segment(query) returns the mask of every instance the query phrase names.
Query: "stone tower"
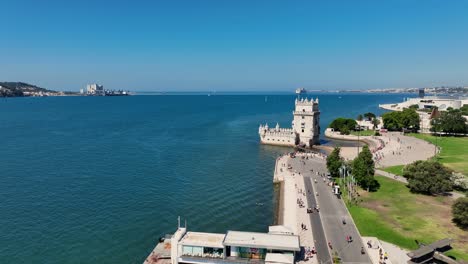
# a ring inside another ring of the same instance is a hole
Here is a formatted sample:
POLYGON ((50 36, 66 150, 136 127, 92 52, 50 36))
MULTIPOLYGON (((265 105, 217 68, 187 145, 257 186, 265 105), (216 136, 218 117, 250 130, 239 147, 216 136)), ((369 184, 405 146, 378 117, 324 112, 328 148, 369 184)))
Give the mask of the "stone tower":
POLYGON ((292 127, 295 133, 299 136, 300 144, 304 144, 308 147, 319 144, 320 128, 319 122, 320 118, 319 104, 318 97, 315 101, 312 99, 308 100, 307 98, 303 99, 295 99, 295 110, 293 113, 294 118, 292 123, 292 127))
POLYGON ((311 100, 307 99, 295 99, 295 109, 293 112, 292 128, 280 128, 278 123, 274 128, 270 128, 268 124, 260 125, 258 131, 260 138, 260 142, 264 144, 286 146, 291 146, 304 145, 307 147, 320 144, 319 138, 320 132, 319 118, 320 114, 318 104, 318 98, 314 101, 312 98, 311 100))

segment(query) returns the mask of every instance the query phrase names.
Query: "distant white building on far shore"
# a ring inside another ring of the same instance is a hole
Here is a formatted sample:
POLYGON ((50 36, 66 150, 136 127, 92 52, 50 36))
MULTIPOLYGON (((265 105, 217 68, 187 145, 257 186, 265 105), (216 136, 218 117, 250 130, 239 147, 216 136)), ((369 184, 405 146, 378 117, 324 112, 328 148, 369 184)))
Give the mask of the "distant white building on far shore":
POLYGON ((105 94, 103 86, 95 83, 93 84, 88 84, 86 88, 87 94, 90 95, 105 95, 105 94))
POLYGON ((468 98, 462 97, 454 97, 432 96, 425 96, 422 94, 425 97, 412 98, 408 98, 403 102, 391 104, 379 104, 379 107, 386 110, 395 111, 402 111, 406 108, 408 108, 413 105, 418 107, 415 109, 430 109, 436 107, 441 111, 445 111, 449 108, 458 109, 462 107, 463 105, 468 104, 468 98))

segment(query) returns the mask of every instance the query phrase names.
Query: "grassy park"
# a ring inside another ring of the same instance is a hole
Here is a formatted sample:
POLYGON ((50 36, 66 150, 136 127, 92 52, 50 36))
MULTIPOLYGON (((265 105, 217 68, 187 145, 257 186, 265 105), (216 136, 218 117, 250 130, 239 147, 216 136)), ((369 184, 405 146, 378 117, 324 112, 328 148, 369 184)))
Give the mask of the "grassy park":
POLYGON ((405 165, 395 165, 397 166, 392 166, 383 168, 382 170, 383 170, 390 173, 397 175, 402 175, 403 173, 403 169, 405 165))
MULTIPOLYGON (((443 164, 448 167, 457 172, 461 172, 466 176, 468 176, 468 137, 436 137, 431 135, 425 134, 411 134, 409 135, 431 142, 432 144, 436 144, 442 149, 438 156, 438 160, 443 164)), ((399 165, 383 168, 384 171, 398 175, 402 175, 402 172, 404 165, 399 165)))
POLYGON ((375 135, 375 131, 373 130, 367 130, 357 131, 351 130, 350 133, 352 135, 359 136, 357 135, 362 136, 371 136, 375 135))
POLYGON ((410 134, 410 135, 430 142, 436 145, 442 149, 438 156, 439 161, 448 167, 455 171, 463 173, 466 176, 468 176, 468 137, 438 137, 426 134, 410 134))
POLYGON ((374 236, 386 241, 407 249, 416 249, 417 247, 415 240, 425 243, 429 243, 439 239, 448 237, 455 238, 454 249, 446 254, 461 259, 468 260, 468 232, 462 230, 453 224, 451 220, 451 205, 454 201, 448 197, 439 197, 429 196, 411 193, 405 184, 380 176, 376 176, 376 180, 380 183, 380 189, 375 192, 369 192, 361 191, 360 193, 362 200, 358 205, 347 205, 358 228, 362 235, 367 236, 374 236))

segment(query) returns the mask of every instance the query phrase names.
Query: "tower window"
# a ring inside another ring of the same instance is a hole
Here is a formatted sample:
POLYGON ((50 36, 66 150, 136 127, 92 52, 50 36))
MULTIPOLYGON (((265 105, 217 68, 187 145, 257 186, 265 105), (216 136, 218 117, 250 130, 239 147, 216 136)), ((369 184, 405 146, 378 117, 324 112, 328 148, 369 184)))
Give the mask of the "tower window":
POLYGON ((305 119, 304 115, 303 117, 302 115, 302 119, 305 119))
POLYGON ((304 132, 304 129, 302 129, 302 132, 304 132))

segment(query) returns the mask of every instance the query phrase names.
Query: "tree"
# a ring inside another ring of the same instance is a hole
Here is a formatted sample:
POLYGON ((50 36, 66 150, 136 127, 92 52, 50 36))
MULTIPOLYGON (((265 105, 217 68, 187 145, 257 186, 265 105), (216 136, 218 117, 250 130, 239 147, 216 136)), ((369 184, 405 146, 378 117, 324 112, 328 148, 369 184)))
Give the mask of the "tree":
POLYGON ((340 130, 340 134, 343 135, 349 135, 350 133, 350 131, 346 125, 344 125, 340 130))
POLYGON ((401 131, 403 128, 408 129, 415 131, 419 130, 420 119, 418 113, 413 109, 405 109, 399 113, 399 111, 391 112, 386 113, 382 115, 384 126, 386 129, 394 131, 401 131))
POLYGON ((468 104, 464 104, 460 109, 460 110, 463 116, 464 115, 468 115, 468 104))
POLYGON ((456 200, 452 206, 452 211, 453 221, 462 228, 468 228, 468 197, 461 197, 456 200))
POLYGON ((345 127, 349 130, 355 130, 357 123, 354 119, 342 118, 337 118, 331 122, 329 126, 329 127, 334 129, 336 131, 340 131, 345 127))
POLYGON ((409 108, 411 109, 418 110, 419 109, 419 105, 417 104, 412 104, 414 105, 410 105, 409 108))
POLYGON ((327 158, 327 163, 326 161, 327 168, 330 173, 332 177, 339 177, 339 171, 343 163, 343 161, 340 155, 340 151, 341 151, 340 147, 335 147, 333 151, 331 153, 327 158))
POLYGON ((401 126, 398 120, 399 119, 397 116, 399 112, 387 112, 389 113, 385 113, 382 115, 383 123, 385 128, 391 131, 396 131, 401 130, 401 126))
POLYGON ((372 121, 373 126, 374 130, 377 129, 378 125, 380 124, 380 120, 376 118, 375 117, 372 121))
POLYGON ((444 132, 449 134, 453 134, 457 133, 464 134, 468 133, 468 125, 466 124, 466 120, 463 116, 461 110, 451 110, 442 112, 439 117, 431 120, 431 131, 436 132, 444 132))
POLYGON ((375 191, 378 187, 378 182, 374 179, 375 167, 374 161, 371 153, 367 145, 364 145, 361 152, 359 154, 352 162, 352 173, 355 178, 357 182, 362 188, 367 189, 371 191, 375 191))
POLYGON ((468 191, 468 178, 466 177, 461 173, 454 173, 452 174, 452 178, 454 185, 454 189, 456 189, 464 192, 468 191))
POLYGON ((433 160, 428 160, 426 161, 416 161, 404 167, 403 172, 403 176, 408 179, 408 187, 414 192, 426 194, 439 194, 453 190, 453 185, 452 172, 447 168, 443 166, 440 162, 433 160))
POLYGON ((357 117, 358 122, 359 121, 362 121, 363 119, 363 117, 360 113, 357 117))
POLYGON ((419 114, 413 109, 405 109, 401 112, 400 116, 401 120, 402 128, 410 129, 414 131, 416 131, 419 129, 420 125, 420 121, 419 114))
POLYGON ((375 118, 377 116, 373 113, 370 112, 366 113, 365 112, 364 117, 369 121, 375 118))

